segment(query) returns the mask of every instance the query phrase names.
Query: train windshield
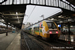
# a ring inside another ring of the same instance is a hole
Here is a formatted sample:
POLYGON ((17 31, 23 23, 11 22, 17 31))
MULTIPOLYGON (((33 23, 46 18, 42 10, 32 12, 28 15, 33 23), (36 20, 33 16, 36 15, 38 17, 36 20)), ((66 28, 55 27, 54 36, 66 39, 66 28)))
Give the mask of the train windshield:
POLYGON ((56 29, 56 27, 54 23, 52 22, 47 22, 48 28, 51 29, 56 29))

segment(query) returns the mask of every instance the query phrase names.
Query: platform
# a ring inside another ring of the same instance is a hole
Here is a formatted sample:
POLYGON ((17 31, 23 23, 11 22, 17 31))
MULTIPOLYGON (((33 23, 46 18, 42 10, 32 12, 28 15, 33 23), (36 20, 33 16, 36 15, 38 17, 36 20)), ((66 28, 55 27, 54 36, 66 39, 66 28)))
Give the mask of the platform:
MULTIPOLYGON (((12 32, 9 33, 7 37, 5 33, 2 34, 0 34, 0 50, 44 50, 45 48, 46 50, 51 49, 51 46, 54 46, 51 44, 48 43, 48 46, 47 43, 43 41, 42 42, 36 40, 37 39, 27 34, 26 33, 20 34, 20 32, 17 33, 12 33, 12 32), (24 36, 23 35, 24 35, 24 36), (34 39, 33 38, 34 38, 34 39), (44 42, 44 43, 43 42, 44 42), (44 44, 45 43, 45 44, 44 44)), ((75 43, 74 44, 75 44, 75 43)))
MULTIPOLYGON (((60 40, 68 41, 68 35, 60 35, 60 39, 59 37, 60 40)), ((71 44, 74 45, 75 45, 75 35, 70 35, 71 44)))
POLYGON ((0 34, 0 50, 6 50, 6 49, 14 39, 18 33, 14 33, 10 32, 9 32, 7 37, 6 34, 7 33, 0 34))
POLYGON ((14 39, 11 43, 6 49, 7 50, 21 50, 20 45, 21 47, 20 42, 20 32, 14 39))

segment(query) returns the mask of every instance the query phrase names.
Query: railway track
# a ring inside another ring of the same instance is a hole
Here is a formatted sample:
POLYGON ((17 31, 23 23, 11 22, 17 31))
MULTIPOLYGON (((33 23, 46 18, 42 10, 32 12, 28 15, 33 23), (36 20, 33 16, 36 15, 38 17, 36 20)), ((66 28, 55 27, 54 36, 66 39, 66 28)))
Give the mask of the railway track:
POLYGON ((60 40, 54 41, 46 41, 39 37, 38 39, 36 36, 35 36, 28 34, 27 34, 30 38, 34 38, 33 41, 35 38, 38 42, 42 42, 40 44, 42 43, 48 47, 53 50, 55 49, 64 50, 71 50, 69 49, 74 50, 75 48, 75 46, 70 44, 65 43, 65 42, 60 40))
POLYGON ((28 50, 44 50, 42 46, 39 44, 38 44, 30 38, 29 37, 27 34, 22 32, 23 36, 24 34, 24 39, 27 46, 28 50))
POLYGON ((47 41, 40 39, 39 41, 45 44, 46 45, 51 47, 52 49, 54 47, 62 49, 75 49, 75 46, 70 44, 68 44, 64 42, 60 41, 62 40, 59 40, 55 41, 57 40, 53 41, 47 41))

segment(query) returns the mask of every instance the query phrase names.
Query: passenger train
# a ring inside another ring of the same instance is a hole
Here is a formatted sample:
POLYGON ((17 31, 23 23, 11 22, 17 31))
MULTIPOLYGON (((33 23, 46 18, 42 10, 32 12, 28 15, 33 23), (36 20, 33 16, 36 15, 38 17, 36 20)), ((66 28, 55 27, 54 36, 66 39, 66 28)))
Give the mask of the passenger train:
POLYGON ((41 36, 43 39, 48 40, 53 39, 51 40, 58 39, 60 35, 60 33, 59 29, 56 23, 52 21, 48 20, 44 20, 42 21, 41 21, 30 26, 26 28, 25 27, 25 32, 29 33, 36 36, 41 36))

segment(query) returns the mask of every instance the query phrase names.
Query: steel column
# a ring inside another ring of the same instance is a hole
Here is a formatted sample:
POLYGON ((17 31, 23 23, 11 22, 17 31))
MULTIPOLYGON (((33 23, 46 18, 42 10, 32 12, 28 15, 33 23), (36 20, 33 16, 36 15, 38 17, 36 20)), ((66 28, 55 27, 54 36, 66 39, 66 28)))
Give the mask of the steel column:
POLYGON ((68 21, 68 30, 69 30, 68 34, 69 32, 68 36, 68 40, 69 44, 71 44, 70 39, 70 23, 68 21))
POLYGON ((8 36, 8 22, 6 22, 6 36, 8 36))

